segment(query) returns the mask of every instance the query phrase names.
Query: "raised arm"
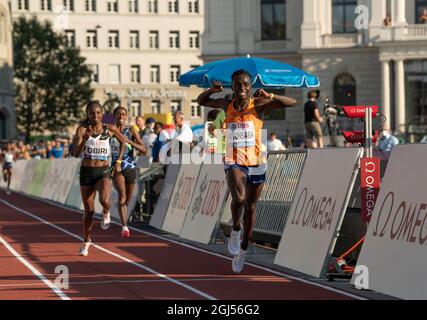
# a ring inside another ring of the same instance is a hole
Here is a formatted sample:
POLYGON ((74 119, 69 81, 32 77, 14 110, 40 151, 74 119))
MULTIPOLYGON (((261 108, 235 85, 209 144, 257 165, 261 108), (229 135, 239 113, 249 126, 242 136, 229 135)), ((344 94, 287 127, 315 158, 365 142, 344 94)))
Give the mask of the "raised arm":
POLYGON ((197 103, 201 106, 218 109, 226 109, 230 101, 226 99, 214 99, 210 98, 211 95, 217 93, 221 92, 224 90, 222 84, 218 81, 214 81, 212 88, 211 88, 207 90, 201 94, 199 96, 197 99, 197 103))
POLYGON ((260 89, 254 94, 255 100, 255 104, 257 108, 265 109, 270 108, 282 108, 295 107, 297 104, 297 100, 294 99, 286 96, 282 96, 270 93, 267 93, 264 89, 260 89))

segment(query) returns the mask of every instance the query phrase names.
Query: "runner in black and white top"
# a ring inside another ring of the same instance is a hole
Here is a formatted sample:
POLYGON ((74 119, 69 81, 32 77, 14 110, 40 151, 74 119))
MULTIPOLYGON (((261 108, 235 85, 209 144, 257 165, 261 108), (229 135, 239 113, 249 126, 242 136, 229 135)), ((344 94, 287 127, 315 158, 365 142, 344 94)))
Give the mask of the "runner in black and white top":
POLYGON ((15 157, 12 148, 12 144, 7 144, 6 150, 2 153, 2 164, 3 176, 4 180, 7 184, 7 187, 6 192, 9 196, 10 192, 10 186, 12 174, 13 162, 15 157))
MULTIPOLYGON (((111 202, 110 198, 111 190, 111 185, 109 165, 109 158, 111 154, 111 147, 110 143, 111 137, 115 137, 122 143, 123 149, 121 153, 123 156, 127 140, 114 125, 103 125, 102 121, 103 115, 103 109, 101 105, 98 101, 91 101, 86 108, 87 118, 77 129, 74 141, 74 156, 83 158, 80 170, 80 179, 81 193, 85 209, 84 226, 84 242, 79 255, 87 256, 91 241, 91 232, 93 225, 94 207, 94 203, 96 191, 99 191, 99 195, 100 202, 103 208, 103 219, 100 226, 106 231, 109 227, 111 222, 110 215, 111 202)), ((117 171, 121 168, 113 168, 117 171)))

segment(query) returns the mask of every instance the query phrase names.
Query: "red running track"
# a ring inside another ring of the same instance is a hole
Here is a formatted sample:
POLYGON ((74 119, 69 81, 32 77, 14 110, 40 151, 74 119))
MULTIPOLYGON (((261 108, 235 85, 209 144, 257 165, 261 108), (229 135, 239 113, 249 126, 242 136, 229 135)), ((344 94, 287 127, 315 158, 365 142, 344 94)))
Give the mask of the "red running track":
POLYGON ((177 243, 146 232, 133 231, 131 239, 121 239, 120 234, 121 228, 115 224, 107 231, 102 231, 99 226, 99 221, 95 223, 92 240, 96 243, 96 247, 92 246, 88 257, 77 256, 82 240, 82 214, 46 202, 14 194, 7 196, 0 190, 0 299, 68 299, 75 300, 104 299, 127 300, 131 299, 178 300, 203 300, 207 299, 230 300, 283 300, 288 299, 309 300, 349 300, 357 297, 318 285, 297 280, 267 269, 246 265, 241 275, 234 275, 231 270, 231 262, 229 258, 177 243), (69 287, 58 292, 49 287, 61 273, 55 273, 56 266, 66 266, 69 271, 69 287), (40 273, 39 277, 15 256, 20 255, 27 263, 40 273), (6 245, 10 246, 16 255, 8 249, 6 245))

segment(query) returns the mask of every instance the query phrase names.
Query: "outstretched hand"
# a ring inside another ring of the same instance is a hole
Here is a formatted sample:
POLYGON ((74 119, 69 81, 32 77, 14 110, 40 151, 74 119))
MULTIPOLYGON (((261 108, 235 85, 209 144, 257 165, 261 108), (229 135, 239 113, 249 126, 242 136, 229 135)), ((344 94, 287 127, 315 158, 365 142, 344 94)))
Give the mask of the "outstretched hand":
POLYGON ((224 89, 222 83, 219 81, 214 81, 213 84, 212 89, 215 93, 222 92, 224 89))
POLYGON ((256 98, 265 99, 271 99, 272 95, 273 94, 267 93, 264 89, 260 89, 258 90, 254 93, 254 97, 256 98))

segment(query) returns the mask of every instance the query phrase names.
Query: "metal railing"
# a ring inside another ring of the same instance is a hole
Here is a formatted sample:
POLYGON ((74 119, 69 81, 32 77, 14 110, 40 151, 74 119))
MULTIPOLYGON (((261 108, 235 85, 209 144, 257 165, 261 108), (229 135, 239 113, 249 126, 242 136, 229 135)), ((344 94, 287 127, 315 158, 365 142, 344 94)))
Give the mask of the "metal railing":
POLYGON ((358 34, 356 33, 351 33, 349 34, 331 34, 323 35, 323 47, 330 48, 341 48, 352 47, 357 46, 358 42, 358 34))
MULTIPOLYGON (((305 161, 307 153, 306 149, 295 151, 273 152, 269 154, 268 159, 267 180, 263 191, 257 204, 256 219, 256 224, 254 230, 254 240, 264 241, 268 241, 273 238, 277 239, 281 237, 291 205, 305 161)), ((220 225, 227 227, 231 227, 232 223, 230 206, 231 202, 231 195, 229 197, 223 213, 220 219, 220 225)))
POLYGON ((406 34, 406 38, 410 40, 426 40, 427 38, 427 25, 421 24, 419 25, 409 25, 407 28, 406 34))

